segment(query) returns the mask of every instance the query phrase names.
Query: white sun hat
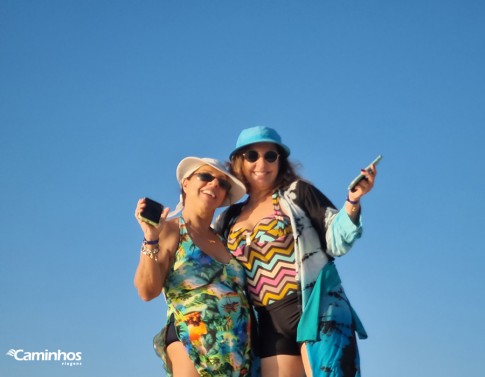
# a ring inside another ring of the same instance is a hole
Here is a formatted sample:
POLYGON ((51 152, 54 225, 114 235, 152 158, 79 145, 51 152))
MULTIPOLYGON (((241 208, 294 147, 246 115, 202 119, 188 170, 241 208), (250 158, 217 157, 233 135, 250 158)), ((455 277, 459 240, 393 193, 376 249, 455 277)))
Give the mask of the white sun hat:
MULTIPOLYGON (((239 201, 246 193, 245 185, 225 168, 224 164, 218 160, 206 157, 201 158, 197 157, 186 157, 180 161, 177 167, 176 174, 177 180, 182 188, 182 181, 189 177, 198 169, 203 166, 208 165, 216 169, 226 176, 231 185, 231 189, 229 190, 225 199, 221 206, 221 207, 233 204, 239 201)), ((174 210, 167 215, 171 218, 183 209, 182 197, 174 210)))

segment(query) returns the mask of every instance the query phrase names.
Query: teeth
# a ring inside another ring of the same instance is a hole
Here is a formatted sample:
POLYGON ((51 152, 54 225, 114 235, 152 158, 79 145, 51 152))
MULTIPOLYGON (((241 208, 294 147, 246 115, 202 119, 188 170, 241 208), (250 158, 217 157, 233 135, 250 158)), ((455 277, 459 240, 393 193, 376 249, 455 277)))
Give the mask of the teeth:
POLYGON ((202 193, 209 195, 214 198, 215 198, 215 194, 211 191, 206 190, 202 190, 202 193))

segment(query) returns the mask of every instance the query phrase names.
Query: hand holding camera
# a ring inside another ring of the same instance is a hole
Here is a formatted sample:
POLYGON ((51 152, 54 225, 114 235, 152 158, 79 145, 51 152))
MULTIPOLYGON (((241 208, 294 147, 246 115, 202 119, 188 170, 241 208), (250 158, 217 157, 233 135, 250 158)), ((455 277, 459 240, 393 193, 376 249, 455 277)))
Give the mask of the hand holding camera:
POLYGON ((168 213, 169 209, 164 207, 163 205, 149 198, 143 198, 138 201, 135 213, 135 216, 141 227, 143 231, 146 240, 152 240, 157 239, 163 226, 168 213))

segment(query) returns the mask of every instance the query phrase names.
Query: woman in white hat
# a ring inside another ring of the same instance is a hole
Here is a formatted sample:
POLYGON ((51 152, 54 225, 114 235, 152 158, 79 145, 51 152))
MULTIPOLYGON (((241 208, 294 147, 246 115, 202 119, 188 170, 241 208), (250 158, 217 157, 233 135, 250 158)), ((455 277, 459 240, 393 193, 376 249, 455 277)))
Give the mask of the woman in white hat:
POLYGON ((298 177, 288 159, 291 150, 282 142, 280 136, 274 129, 259 126, 246 129, 241 132, 231 156, 231 171, 244 182, 248 191, 247 201, 230 206, 218 219, 217 229, 227 240, 229 249, 246 269, 249 297, 258 314, 258 331, 257 352, 261 359, 262 377, 301 377, 305 376, 346 377, 360 377, 359 357, 355 332, 362 338, 367 337, 364 329, 345 294, 333 261, 334 257, 344 255, 361 234, 360 199, 372 189, 377 171, 374 165, 368 170, 362 172, 365 178, 355 189, 348 191, 347 198, 341 210, 337 210, 327 197, 314 186, 298 177))
POLYGON ((249 305, 244 294, 245 274, 240 264, 232 257, 219 237, 211 228, 211 222, 216 208, 237 202, 246 192, 243 184, 228 172, 219 161, 208 158, 187 157, 179 163, 176 175, 181 187, 181 215, 167 221, 168 209, 164 209, 157 226, 143 221, 140 214, 146 206, 145 198, 138 200, 135 215, 145 236, 134 281, 140 297, 147 301, 158 297, 163 291, 167 304, 167 324, 154 340, 155 349, 164 362, 165 368, 169 376, 191 377, 206 376, 250 376, 250 344, 249 340, 250 326, 249 305))

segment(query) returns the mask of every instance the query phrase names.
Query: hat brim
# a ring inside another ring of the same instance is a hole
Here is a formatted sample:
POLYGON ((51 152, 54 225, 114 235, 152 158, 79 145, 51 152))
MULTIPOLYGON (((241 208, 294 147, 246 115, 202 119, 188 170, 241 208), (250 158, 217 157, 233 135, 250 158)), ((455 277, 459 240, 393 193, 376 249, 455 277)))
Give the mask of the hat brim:
POLYGON ((182 159, 177 168, 176 174, 179 184, 182 185, 183 179, 187 178, 202 166, 209 165, 223 174, 227 177, 231 184, 231 188, 228 193, 224 201, 220 207, 228 206, 237 202, 244 197, 246 193, 246 189, 244 184, 234 176, 228 172, 220 161, 210 158, 188 157, 182 159))

